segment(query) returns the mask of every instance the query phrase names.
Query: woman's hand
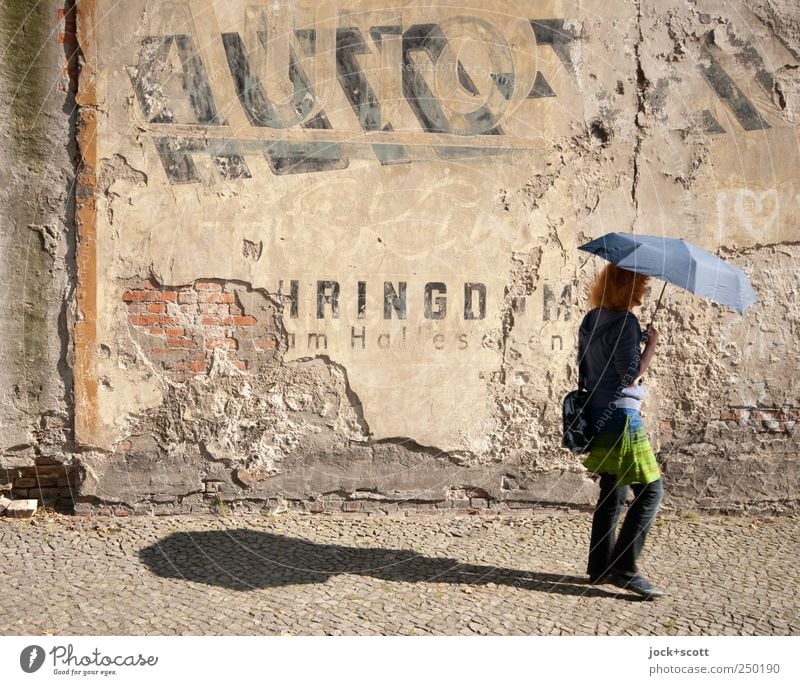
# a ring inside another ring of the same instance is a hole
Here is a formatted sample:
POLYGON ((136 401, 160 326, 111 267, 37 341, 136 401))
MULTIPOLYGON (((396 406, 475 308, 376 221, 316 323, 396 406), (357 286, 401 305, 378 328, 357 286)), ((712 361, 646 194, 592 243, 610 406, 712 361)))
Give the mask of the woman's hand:
POLYGON ((645 340, 645 344, 649 346, 651 344, 654 348, 657 343, 659 338, 659 334, 657 330, 650 323, 644 333, 645 340))

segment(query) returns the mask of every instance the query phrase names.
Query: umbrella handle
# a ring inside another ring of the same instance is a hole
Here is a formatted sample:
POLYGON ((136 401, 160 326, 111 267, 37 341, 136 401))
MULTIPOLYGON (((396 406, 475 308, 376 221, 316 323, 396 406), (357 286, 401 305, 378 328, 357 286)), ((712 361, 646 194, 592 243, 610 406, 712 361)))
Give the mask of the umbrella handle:
POLYGON ((655 320, 661 305, 662 299, 666 288, 667 282, 665 281, 657 303, 656 308, 652 316, 650 324, 652 326, 655 320))
MULTIPOLYGON (((662 299, 666 288, 667 282, 665 281, 658 299, 656 307, 651 319, 650 326, 653 325, 659 310, 661 306, 662 299)), ((642 337, 642 342, 646 343, 648 338, 647 334, 643 332, 642 337)))

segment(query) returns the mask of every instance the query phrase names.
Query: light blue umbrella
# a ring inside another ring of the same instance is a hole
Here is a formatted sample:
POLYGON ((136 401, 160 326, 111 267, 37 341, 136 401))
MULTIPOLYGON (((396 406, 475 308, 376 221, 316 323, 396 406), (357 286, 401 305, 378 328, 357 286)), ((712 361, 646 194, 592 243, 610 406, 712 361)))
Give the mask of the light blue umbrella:
MULTIPOLYGON (((660 279, 729 307, 741 313, 749 306, 756 302, 757 298, 746 275, 739 268, 684 240, 664 237, 621 233, 616 232, 607 234, 578 247, 578 249, 600 256, 620 268, 660 279)), ((666 286, 665 282, 653 318, 658 311, 666 286)))

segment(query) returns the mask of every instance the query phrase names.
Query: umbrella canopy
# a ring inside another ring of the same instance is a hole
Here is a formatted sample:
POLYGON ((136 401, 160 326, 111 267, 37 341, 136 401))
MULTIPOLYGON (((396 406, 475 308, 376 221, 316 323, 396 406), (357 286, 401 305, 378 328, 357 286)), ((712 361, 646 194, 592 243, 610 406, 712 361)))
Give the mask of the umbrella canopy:
POLYGON ((577 248, 599 256, 621 268, 667 281, 684 289, 730 307, 740 313, 758 300, 747 277, 739 268, 684 240, 664 237, 621 233, 608 233, 577 248))

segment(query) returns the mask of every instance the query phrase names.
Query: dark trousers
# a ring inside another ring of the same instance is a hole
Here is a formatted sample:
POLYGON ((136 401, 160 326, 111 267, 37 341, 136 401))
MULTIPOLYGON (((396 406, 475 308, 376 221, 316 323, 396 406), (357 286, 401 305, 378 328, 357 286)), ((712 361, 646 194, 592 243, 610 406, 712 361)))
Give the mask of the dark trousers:
POLYGON ((616 535, 617 524, 624 507, 628 486, 618 486, 614 475, 600 473, 600 495, 594 512, 593 519, 588 560, 588 573, 591 578, 599 577, 611 570, 631 577, 638 572, 636 562, 641 552, 648 532, 659 509, 663 496, 663 485, 661 479, 648 484, 635 484, 631 485, 635 497, 626 515, 618 537, 616 535))

